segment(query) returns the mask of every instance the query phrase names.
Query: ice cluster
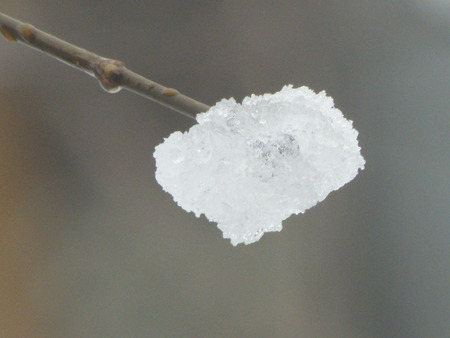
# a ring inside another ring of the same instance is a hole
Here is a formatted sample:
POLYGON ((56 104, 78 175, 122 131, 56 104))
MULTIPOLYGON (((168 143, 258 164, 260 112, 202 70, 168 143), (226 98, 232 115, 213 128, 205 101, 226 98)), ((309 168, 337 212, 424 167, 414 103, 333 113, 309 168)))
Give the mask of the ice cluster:
POLYGON ((265 232, 282 230, 282 221, 293 214, 302 213, 324 199, 330 192, 339 188, 354 178, 365 163, 357 140, 358 133, 352 126, 352 122, 344 118, 340 110, 334 107, 333 99, 322 92, 317 94, 307 87, 293 88, 290 84, 277 93, 246 97, 240 105, 233 99, 223 99, 205 113, 197 115, 198 123, 185 133, 175 132, 156 148, 154 154, 157 166, 156 179, 183 209, 194 212, 197 217, 203 214, 211 221, 217 222, 225 238, 230 238, 233 245, 258 241, 265 232))

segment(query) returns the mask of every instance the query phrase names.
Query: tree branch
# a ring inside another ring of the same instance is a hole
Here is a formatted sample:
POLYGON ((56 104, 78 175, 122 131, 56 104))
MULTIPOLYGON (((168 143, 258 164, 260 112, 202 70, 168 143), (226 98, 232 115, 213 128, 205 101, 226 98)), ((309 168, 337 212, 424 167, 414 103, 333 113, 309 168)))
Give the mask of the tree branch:
POLYGON ((44 53, 94 77, 98 80, 102 88, 111 93, 115 93, 119 91, 123 88, 148 98, 172 109, 184 115, 194 119, 196 114, 202 112, 206 112, 210 107, 204 104, 186 96, 171 88, 167 88, 142 76, 127 69, 121 61, 105 58, 83 49, 37 29, 31 25, 23 23, 0 12, 0 32, 8 41, 15 42, 20 42, 44 53))

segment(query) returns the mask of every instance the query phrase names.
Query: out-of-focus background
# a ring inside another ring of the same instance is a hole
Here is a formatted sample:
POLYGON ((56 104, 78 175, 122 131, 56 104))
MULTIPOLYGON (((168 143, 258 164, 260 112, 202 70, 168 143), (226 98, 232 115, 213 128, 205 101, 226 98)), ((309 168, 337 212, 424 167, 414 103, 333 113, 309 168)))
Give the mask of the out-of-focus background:
POLYGON ((181 210, 155 181, 154 147, 175 130, 188 130, 192 121, 157 104, 127 92, 111 95, 101 90, 95 80, 24 46, 0 40, 0 337, 450 337, 449 125, 450 52, 450 4, 446 0, 282 1, 74 1, 2 0, 0 11, 105 56, 125 61, 129 68, 210 105, 223 98, 278 91, 284 84, 306 85, 317 91, 326 90, 358 131, 366 168, 356 179, 304 214, 288 218, 281 233, 267 233, 257 244, 233 247, 212 223, 181 210))

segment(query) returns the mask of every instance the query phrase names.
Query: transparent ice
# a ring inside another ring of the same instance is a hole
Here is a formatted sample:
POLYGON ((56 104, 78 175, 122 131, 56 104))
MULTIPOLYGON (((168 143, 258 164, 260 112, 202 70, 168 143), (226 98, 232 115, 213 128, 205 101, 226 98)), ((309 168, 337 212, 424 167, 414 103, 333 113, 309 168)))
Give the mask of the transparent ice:
POLYGON ((352 126, 352 122, 344 118, 340 110, 334 107, 333 99, 322 92, 317 94, 306 87, 294 88, 290 84, 277 93, 246 97, 240 105, 233 98, 220 101, 208 111, 197 116, 198 123, 185 133, 175 132, 156 148, 154 154, 157 166, 156 179, 183 209, 194 212, 197 217, 203 214, 211 221, 217 222, 225 238, 229 238, 234 246, 240 243, 248 244, 258 241, 265 232, 282 230, 282 221, 293 214, 302 213, 324 199, 330 192, 339 188, 354 178, 365 163, 357 140, 358 133, 352 126))

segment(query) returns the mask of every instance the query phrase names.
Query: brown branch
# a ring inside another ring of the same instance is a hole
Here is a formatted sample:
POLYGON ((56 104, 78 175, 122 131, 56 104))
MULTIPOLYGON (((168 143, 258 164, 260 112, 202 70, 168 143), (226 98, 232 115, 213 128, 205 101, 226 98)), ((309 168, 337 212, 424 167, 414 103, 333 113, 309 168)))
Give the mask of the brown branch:
POLYGON ((97 78, 102 88, 111 93, 115 93, 119 91, 123 88, 143 96, 175 110, 193 119, 197 113, 208 111, 209 106, 186 96, 171 88, 167 88, 140 75, 129 70, 125 67, 123 62, 102 57, 93 53, 78 47, 42 31, 41 31, 30 25, 21 22, 4 14, 0 13, 0 32, 7 40, 13 42, 17 41, 29 46, 63 62, 96 78, 97 78))

